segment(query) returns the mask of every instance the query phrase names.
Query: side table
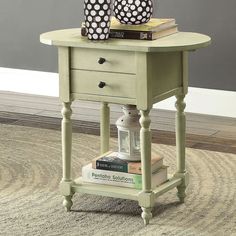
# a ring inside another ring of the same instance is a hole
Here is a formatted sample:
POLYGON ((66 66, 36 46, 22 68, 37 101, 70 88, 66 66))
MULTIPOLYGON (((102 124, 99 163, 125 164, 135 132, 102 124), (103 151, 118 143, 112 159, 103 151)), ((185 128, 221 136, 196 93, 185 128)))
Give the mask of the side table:
POLYGON ((59 60, 59 95, 63 105, 62 112, 62 149, 63 175, 60 185, 60 190, 64 198, 63 204, 68 212, 72 206, 72 197, 75 192, 92 194, 134 200, 138 201, 142 209, 142 215, 145 225, 149 223, 152 216, 151 212, 156 198, 171 189, 177 187, 177 192, 180 202, 184 202, 185 196, 185 190, 188 184, 188 174, 185 168, 185 116, 184 112, 185 106, 184 98, 188 89, 188 52, 208 46, 211 40, 208 36, 196 33, 181 32, 153 41, 129 40, 110 39, 105 41, 90 41, 80 35, 80 28, 53 31, 40 35, 40 41, 45 44, 58 46, 59 60), (122 187, 86 183, 80 178, 72 180, 71 175, 71 149, 72 145, 71 102, 76 99, 95 101, 101 102, 101 155, 109 150, 110 123, 109 112, 109 103, 126 104, 136 105, 141 114, 140 123, 141 127, 140 134, 142 173, 142 190, 131 189, 122 187), (172 96, 176 96, 176 135, 177 165, 176 172, 163 184, 152 190, 151 185, 151 137, 149 112, 154 104, 172 96))

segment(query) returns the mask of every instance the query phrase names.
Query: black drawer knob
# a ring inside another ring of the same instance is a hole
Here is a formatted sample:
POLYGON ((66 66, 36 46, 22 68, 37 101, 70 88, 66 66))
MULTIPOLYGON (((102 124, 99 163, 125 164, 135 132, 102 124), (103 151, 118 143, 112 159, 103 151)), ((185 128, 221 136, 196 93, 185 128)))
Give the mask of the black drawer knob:
POLYGON ((100 64, 104 64, 106 61, 106 59, 101 57, 98 59, 98 63, 100 64))
POLYGON ((98 85, 99 88, 104 88, 106 85, 106 83, 102 81, 100 81, 100 83, 98 85))

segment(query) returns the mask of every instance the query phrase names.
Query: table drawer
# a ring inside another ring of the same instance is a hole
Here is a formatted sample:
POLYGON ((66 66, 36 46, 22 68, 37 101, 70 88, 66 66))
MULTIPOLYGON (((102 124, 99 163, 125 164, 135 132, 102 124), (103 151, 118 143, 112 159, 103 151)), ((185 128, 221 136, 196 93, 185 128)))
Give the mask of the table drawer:
POLYGON ((71 68, 73 69, 88 70, 114 72, 135 74, 136 72, 135 56, 134 52, 124 51, 104 50, 94 49, 76 48, 72 48, 71 51, 71 68), (100 58, 104 58, 106 61, 101 64, 98 62, 100 58))
POLYGON ((129 74, 110 73, 104 72, 99 72, 80 70, 71 70, 71 93, 96 95, 113 97, 134 98, 136 97, 136 89, 135 80, 136 76, 129 74), (103 88, 98 87, 100 82, 106 83, 103 88))

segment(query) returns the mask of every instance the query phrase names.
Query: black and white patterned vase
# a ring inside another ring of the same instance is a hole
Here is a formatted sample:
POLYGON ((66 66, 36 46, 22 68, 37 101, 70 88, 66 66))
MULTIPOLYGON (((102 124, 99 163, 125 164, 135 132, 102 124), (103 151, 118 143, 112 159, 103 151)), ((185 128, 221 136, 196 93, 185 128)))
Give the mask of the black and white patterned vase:
POLYGON ((153 10, 153 4, 152 0, 115 0, 114 2, 113 9, 115 18, 121 22, 119 23, 135 25, 146 23, 149 21, 152 16, 153 10))
POLYGON ((110 26, 111 6, 111 0, 84 0, 84 10, 85 22, 85 26, 87 33, 88 39, 95 40, 104 40, 109 38, 110 26))

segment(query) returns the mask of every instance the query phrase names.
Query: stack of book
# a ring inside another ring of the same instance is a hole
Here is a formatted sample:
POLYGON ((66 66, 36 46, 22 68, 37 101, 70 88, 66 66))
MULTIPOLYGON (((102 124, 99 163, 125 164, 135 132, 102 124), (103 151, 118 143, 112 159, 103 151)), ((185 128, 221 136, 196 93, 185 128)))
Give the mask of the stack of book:
MULTIPOLYGON (((141 162, 131 162, 123 160, 118 158, 118 152, 108 152, 101 156, 92 160, 92 162, 82 168, 82 178, 84 182, 88 182, 92 183, 110 185, 126 187, 138 189, 142 189, 142 175, 141 162)), ((152 181, 152 189, 159 185, 167 181, 167 166, 163 165, 163 158, 159 156, 154 156, 151 161, 152 181)))
MULTIPOLYGON (((110 34, 110 38, 129 39, 149 40, 153 40, 166 36, 173 34, 178 32, 177 23, 176 25, 175 19, 171 18, 167 19, 161 18, 151 18, 150 21, 144 24, 138 25, 134 25, 122 24, 114 17, 111 18, 110 34)), ((81 31, 81 35, 83 36, 87 36, 87 32, 84 21, 82 24, 81 31)))

